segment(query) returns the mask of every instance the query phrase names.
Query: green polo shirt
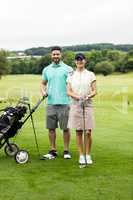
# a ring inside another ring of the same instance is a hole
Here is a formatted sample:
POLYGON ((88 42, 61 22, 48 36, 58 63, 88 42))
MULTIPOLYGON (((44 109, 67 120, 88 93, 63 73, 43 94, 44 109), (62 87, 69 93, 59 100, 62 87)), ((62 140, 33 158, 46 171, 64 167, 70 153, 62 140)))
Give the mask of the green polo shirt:
POLYGON ((61 61, 60 62, 59 64, 52 63, 48 66, 43 69, 42 76, 42 80, 46 80, 48 83, 47 87, 48 97, 48 104, 52 105, 56 105, 61 104, 59 105, 65 104, 69 104, 69 97, 67 95, 66 88, 66 84, 67 84, 66 80, 69 74, 70 75, 71 75, 73 71, 72 67, 71 67, 67 65, 61 61))

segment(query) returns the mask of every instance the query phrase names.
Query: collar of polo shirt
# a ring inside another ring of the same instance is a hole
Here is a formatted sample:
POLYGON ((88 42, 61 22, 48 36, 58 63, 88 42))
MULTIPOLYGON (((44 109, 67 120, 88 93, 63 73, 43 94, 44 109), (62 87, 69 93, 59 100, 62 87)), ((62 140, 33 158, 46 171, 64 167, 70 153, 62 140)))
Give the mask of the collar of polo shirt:
POLYGON ((52 67, 57 67, 55 68, 60 67, 62 66, 60 65, 64 62, 61 61, 57 64, 53 62, 52 63, 52 67))

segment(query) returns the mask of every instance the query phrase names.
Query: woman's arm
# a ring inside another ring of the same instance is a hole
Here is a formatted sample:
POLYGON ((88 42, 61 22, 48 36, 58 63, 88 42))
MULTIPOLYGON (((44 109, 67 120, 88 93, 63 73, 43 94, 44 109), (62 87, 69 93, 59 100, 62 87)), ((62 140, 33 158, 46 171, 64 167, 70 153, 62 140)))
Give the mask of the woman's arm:
POLYGON ((93 81, 91 84, 91 91, 89 95, 88 94, 87 99, 90 98, 94 97, 97 93, 96 85, 96 81, 93 81))
POLYGON ((71 85, 68 81, 67 86, 67 95, 77 100, 79 100, 81 97, 73 92, 71 86, 71 85))

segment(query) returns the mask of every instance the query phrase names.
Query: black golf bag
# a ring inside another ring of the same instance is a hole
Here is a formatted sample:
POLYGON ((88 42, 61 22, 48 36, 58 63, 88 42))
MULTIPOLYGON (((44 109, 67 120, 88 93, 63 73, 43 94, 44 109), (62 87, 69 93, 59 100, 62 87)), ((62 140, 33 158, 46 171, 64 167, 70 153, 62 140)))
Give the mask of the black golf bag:
POLYGON ((25 106, 18 106, 14 107, 7 107, 4 109, 4 113, 0 116, 0 144, 3 138, 7 139, 15 136, 19 128, 20 129, 22 125, 21 119, 25 116, 27 109, 27 107, 25 106))
POLYGON ((40 100, 39 100, 35 106, 31 109, 30 103, 28 102, 28 98, 25 98, 25 97, 19 100, 18 104, 14 107, 7 107, 4 109, 0 110, 2 112, 3 112, 1 116, 0 117, 0 150, 5 144, 4 152, 9 156, 15 156, 16 161, 19 163, 24 163, 28 161, 28 152, 24 150, 20 150, 18 146, 15 143, 9 142, 9 138, 11 138, 15 136, 17 134, 18 130, 22 128, 22 127, 29 118, 31 118, 31 121, 35 138, 36 146, 39 154, 39 151, 36 134, 34 124, 32 115, 44 99, 47 96, 45 96, 40 100), (28 115, 27 112, 27 111, 29 111, 28 115), (26 114, 26 118, 25 116, 26 114))

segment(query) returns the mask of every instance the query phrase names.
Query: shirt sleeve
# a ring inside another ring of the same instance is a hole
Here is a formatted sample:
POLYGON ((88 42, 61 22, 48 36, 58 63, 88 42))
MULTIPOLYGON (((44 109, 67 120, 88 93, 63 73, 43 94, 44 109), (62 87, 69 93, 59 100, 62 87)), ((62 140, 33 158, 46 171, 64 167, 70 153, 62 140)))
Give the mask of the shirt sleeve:
POLYGON ((46 68, 44 68, 42 74, 42 80, 48 81, 47 75, 46 71, 47 73, 46 68))
POLYGON ((72 76, 68 76, 66 80, 67 83, 71 83, 72 79, 72 76))
POLYGON ((72 76, 74 72, 73 68, 71 67, 69 67, 68 72, 68 76, 72 76))
POLYGON ((94 73, 92 71, 91 76, 91 83, 94 81, 96 81, 96 77, 94 73))
POLYGON ((74 71, 72 67, 69 67, 68 70, 68 74, 66 82, 69 83, 67 82, 71 83, 72 79, 72 74, 73 76, 74 71))

